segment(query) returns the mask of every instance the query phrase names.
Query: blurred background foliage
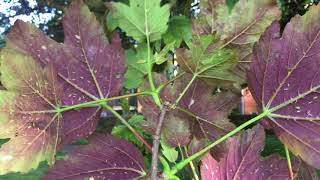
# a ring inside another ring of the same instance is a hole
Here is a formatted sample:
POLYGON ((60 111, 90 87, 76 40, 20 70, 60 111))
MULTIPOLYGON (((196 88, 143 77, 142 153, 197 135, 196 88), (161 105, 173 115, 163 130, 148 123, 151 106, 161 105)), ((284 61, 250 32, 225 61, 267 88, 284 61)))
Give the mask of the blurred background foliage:
MULTIPOLYGON (((6 34, 17 19, 21 19, 32 23, 41 29, 49 36, 59 42, 63 42, 63 34, 62 23, 61 21, 66 7, 70 4, 71 0, 0 0, 0 50, 5 44, 5 36, 6 34)), ((304 14, 311 5, 320 1, 320 0, 278 0, 282 11, 282 17, 281 22, 282 28, 295 14, 304 14)), ((199 0, 163 0, 163 3, 170 3, 172 8, 171 15, 184 15, 188 17, 196 16, 199 11, 199 0)), ((11 173, 0 177, 0 180, 38 180, 45 173, 48 168, 47 164, 44 161, 39 168, 27 174, 11 173)), ((84 0, 95 14, 100 22, 105 25, 108 11, 105 4, 111 0, 84 0)), ((284 156, 284 148, 280 141, 271 133, 267 135, 266 142, 266 146, 262 154, 263 156, 267 156, 273 153, 277 153, 284 156)), ((133 137, 130 135, 122 132, 126 130, 125 127, 118 126, 118 129, 113 130, 113 134, 126 138, 135 142, 133 137)), ((231 9, 238 0, 225 0, 231 9)), ((0 145, 6 142, 6 140, 1 140, 0 145)), ((117 1, 128 2, 128 0, 114 0, 117 1)), ((129 44, 130 46, 130 39, 127 39, 129 44)), ((108 29, 106 28, 107 33, 108 29)))
MULTIPOLYGON (((36 25, 45 32, 52 38, 59 42, 63 42, 63 33, 61 21, 63 14, 65 8, 70 4, 71 0, 0 0, 0 47, 4 45, 4 41, 5 35, 13 24, 16 19, 20 19, 31 22, 36 25)), ((278 0, 283 14, 281 22, 283 26, 296 14, 303 14, 311 4, 319 2, 320 0, 278 0)), ((170 3, 172 7, 172 15, 182 14, 188 17, 196 15, 199 9, 198 6, 200 0, 163 0, 163 3, 170 3)), ((107 13, 105 3, 111 0, 84 0, 102 23, 105 23, 104 19, 107 13)), ((226 0, 226 1, 230 8, 239 0, 226 0)), ((114 0, 117 1, 127 2, 127 0, 114 0)))

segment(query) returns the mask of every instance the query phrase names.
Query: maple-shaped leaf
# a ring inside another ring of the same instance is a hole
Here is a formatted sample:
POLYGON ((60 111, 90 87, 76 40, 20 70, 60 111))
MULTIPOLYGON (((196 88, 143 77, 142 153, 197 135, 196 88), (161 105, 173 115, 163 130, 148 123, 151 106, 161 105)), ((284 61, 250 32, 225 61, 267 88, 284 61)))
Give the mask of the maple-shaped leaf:
POLYGON ((132 49, 126 50, 125 55, 127 70, 125 74, 125 82, 124 86, 128 89, 132 89, 137 88, 141 85, 144 79, 144 76, 147 75, 148 71, 147 58, 148 57, 147 46, 143 44, 138 46, 135 50, 135 51, 132 49))
POLYGON ((320 178, 317 174, 317 170, 314 168, 302 162, 299 167, 299 171, 298 171, 296 179, 301 180, 320 180, 320 178))
POLYGON ((0 131, 0 139, 10 138, 10 140, 2 145, 0 149, 0 174, 2 175, 12 171, 15 172, 28 172, 29 170, 37 168, 40 162, 47 161, 51 165, 54 161, 54 156, 61 139, 60 138, 62 119, 61 115, 54 112, 61 104, 61 99, 63 91, 61 84, 58 82, 57 75, 51 64, 43 68, 30 57, 13 50, 3 49, 1 52, 1 82, 5 89, 0 91, 0 131))
MULTIPOLYGON (((237 103, 240 98, 236 94, 227 91, 214 94, 215 87, 209 85, 205 82, 201 80, 196 80, 190 87, 177 106, 186 110, 194 115, 197 121, 200 126, 201 132, 210 140, 214 140, 230 131, 234 128, 234 125, 229 121, 228 116, 237 103)), ((173 89, 176 97, 178 96, 181 91, 185 88, 186 84, 190 81, 191 77, 190 75, 186 75, 175 82, 173 89)))
POLYGON ((190 46, 190 51, 184 48, 180 48, 176 50, 177 60, 181 68, 185 71, 192 74, 197 77, 200 78, 212 80, 218 80, 235 81, 236 77, 229 70, 233 68, 236 64, 236 60, 235 55, 233 51, 228 49, 217 49, 212 45, 215 40, 213 35, 205 35, 197 37, 194 41, 190 46))
POLYGON ((70 148, 66 151, 67 157, 63 160, 58 160, 52 169, 45 175, 43 179, 48 180, 56 180, 60 179, 69 180, 98 179, 135 179, 146 175, 146 168, 144 164, 144 160, 142 155, 136 147, 130 143, 124 140, 118 139, 110 135, 94 134, 89 139, 89 144, 83 146, 70 148))
MULTIPOLYGON (((190 142, 191 129, 191 125, 194 120, 196 122, 200 130, 200 131, 196 133, 200 133, 202 138, 206 138, 210 140, 213 140, 227 133, 233 129, 234 125, 230 123, 227 117, 236 103, 235 103, 238 99, 237 95, 228 92, 222 93, 218 93, 217 95, 213 95, 214 87, 211 87, 201 80, 196 80, 190 87, 175 109, 169 109, 169 111, 166 115, 165 121, 163 127, 163 133, 167 133, 163 136, 167 139, 169 145, 174 146, 179 145, 173 140, 177 139, 180 145, 185 145, 190 142)), ((156 125, 159 120, 160 112, 157 106, 155 105, 150 97, 143 97, 138 99, 142 107, 142 114, 146 117, 147 121, 142 125, 150 133, 154 133, 156 125)), ((160 95, 162 100, 171 104, 174 104, 180 93, 185 87, 191 79, 191 75, 185 75, 174 82, 174 85, 169 85, 164 89, 162 91, 160 95)))
MULTIPOLYGON (((122 139, 125 139, 130 142, 139 147, 140 149, 145 148, 144 144, 136 137, 136 135, 131 132, 128 128, 128 127, 122 124, 116 126, 114 126, 112 130, 112 135, 113 135, 122 139)), ((144 121, 144 117, 140 115, 133 115, 128 121, 129 124, 133 127, 134 127, 137 132, 145 139, 151 139, 151 137, 146 134, 147 133, 142 130, 144 129, 141 129, 140 124, 144 121)))
POLYGON ((112 2, 110 5, 112 16, 117 22, 118 26, 126 32, 128 36, 132 37, 139 42, 143 42, 148 35, 151 42, 160 39, 162 34, 165 33, 168 27, 167 25, 169 18, 170 13, 169 10, 170 8, 168 4, 160 6, 160 0, 129 0, 129 6, 123 3, 119 2, 112 2))
POLYGON ((191 26, 190 21, 186 16, 174 16, 169 20, 168 25, 168 29, 166 33, 163 36, 164 43, 168 45, 174 42, 175 47, 179 47, 180 45, 183 41, 188 43, 191 41, 192 37, 192 30, 191 26))
POLYGON ((223 5, 225 4, 225 0, 201 0, 199 6, 200 10, 200 14, 197 17, 197 18, 192 21, 193 34, 203 35, 208 34, 212 34, 217 31, 216 30, 217 27, 216 26, 217 14, 216 9, 219 5, 223 5))
MULTIPOLYGON (((58 43, 48 37, 33 25, 17 20, 7 37, 7 48, 15 50, 32 57, 43 65, 52 64, 56 65, 59 82, 63 84, 64 88, 61 106, 68 106, 108 97, 117 96, 122 88, 124 79, 123 75, 125 70, 123 52, 119 36, 114 34, 111 45, 108 41, 101 26, 85 4, 80 0, 75 0, 66 11, 63 21, 64 33, 64 44, 58 43)), ((69 143, 75 140, 90 134, 95 130, 100 114, 100 108, 86 108, 86 109, 70 111, 63 113, 63 120, 62 133, 64 143, 69 143)))
POLYGON ((311 7, 309 11, 303 16, 295 16, 286 26, 281 37, 278 23, 272 24, 254 48, 253 61, 251 65, 251 70, 248 74, 249 89, 260 108, 267 116, 268 120, 263 122, 268 128, 272 128, 281 141, 296 155, 299 156, 310 165, 320 169, 320 148, 319 137, 320 125, 318 121, 320 120, 320 113, 319 109, 320 105, 319 97, 320 87, 320 75, 319 71, 320 65, 320 53, 319 49, 320 45, 320 23, 320 5, 311 7))
MULTIPOLYGON (((190 133, 190 126, 189 122, 188 117, 183 114, 179 113, 176 111, 168 111, 166 114, 162 129, 162 137, 164 142, 172 147, 183 146, 187 145, 189 143, 191 134, 190 133)), ((148 97, 144 97, 139 99, 139 101, 142 107, 142 114, 146 117, 146 121, 145 121, 141 123, 141 127, 151 134, 154 135, 160 115, 160 111, 156 105, 153 102, 152 98, 148 97)))
POLYGON ((281 12, 275 0, 239 0, 232 9, 230 12, 230 8, 224 0, 206 0, 200 3, 200 8, 202 11, 200 12, 199 19, 195 19, 193 27, 194 29, 194 34, 216 34, 216 38, 221 41, 217 44, 218 48, 227 47, 235 49, 237 55, 237 59, 239 63, 234 72, 240 77, 245 78, 245 73, 248 68, 248 64, 251 60, 252 48, 255 42, 257 42, 267 27, 275 20, 279 20, 281 16, 281 12))
MULTIPOLYGON (((285 159, 281 159, 278 155, 272 155, 265 159, 260 158, 260 153, 263 149, 265 136, 264 129, 259 124, 252 129, 244 132, 236 136, 229 139, 227 143, 229 149, 227 153, 223 158, 218 161, 216 160, 209 154, 202 159, 202 164, 200 169, 202 178, 204 180, 222 180, 245 179, 255 180, 272 179, 289 179, 288 169, 287 166, 287 162, 285 159)), ((297 164, 294 160, 293 165, 293 169, 295 173, 297 168, 297 164)))

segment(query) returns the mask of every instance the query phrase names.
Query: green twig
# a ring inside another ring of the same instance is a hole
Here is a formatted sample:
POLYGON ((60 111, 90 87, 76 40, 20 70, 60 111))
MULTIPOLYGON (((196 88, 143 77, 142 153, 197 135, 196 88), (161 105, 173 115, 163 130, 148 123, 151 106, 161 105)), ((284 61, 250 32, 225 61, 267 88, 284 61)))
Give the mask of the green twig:
POLYGON ((187 73, 183 72, 179 74, 173 78, 162 84, 156 88, 156 92, 158 92, 158 93, 164 88, 171 83, 180 78, 185 74, 187 73))
POLYGON ((212 148, 218 144, 224 141, 230 137, 234 135, 246 127, 252 124, 257 121, 258 121, 264 117, 266 117, 270 112, 267 110, 266 109, 263 113, 248 121, 239 126, 230 132, 220 138, 208 146, 194 154, 183 161, 174 166, 170 173, 170 177, 171 176, 175 175, 178 171, 182 169, 190 162, 198 158, 204 154, 212 148))
POLYGON ((132 126, 117 112, 111 107, 106 104, 101 104, 102 107, 106 109, 119 119, 137 138, 145 145, 148 150, 152 151, 152 148, 146 141, 132 126))
MULTIPOLYGON (((189 164, 193 173, 194 178, 195 180, 199 180, 199 177, 195 168, 193 161, 190 161, 189 164)), ((186 151, 186 156, 189 157, 187 147, 184 147, 185 153, 186 151)))
POLYGON ((175 103, 176 106, 182 98, 190 87, 196 78, 198 76, 194 75, 193 76, 192 78, 187 85, 179 96, 175 103))
POLYGON ((147 43, 147 56, 148 74, 148 79, 150 87, 152 92, 152 96, 154 100, 157 105, 157 106, 161 107, 161 102, 159 96, 159 95, 156 91, 156 90, 153 79, 152 74, 152 61, 151 56, 150 39, 150 33, 148 27, 148 11, 146 4, 147 4, 146 1, 148 0, 145 0, 144 6, 145 24, 145 32, 147 43))
POLYGON ((100 103, 108 102, 109 101, 121 99, 135 96, 146 95, 152 95, 152 93, 148 91, 143 91, 145 92, 142 92, 130 94, 114 97, 102 99, 91 101, 83 103, 77 104, 74 105, 61 108, 55 110, 55 112, 60 113, 67 111, 73 110, 75 109, 87 107, 92 106, 100 106, 100 103))
POLYGON ((290 180, 294 180, 294 177, 292 167, 290 155, 290 153, 287 146, 285 145, 284 144, 285 148, 286 158, 287 160, 288 168, 290 180))

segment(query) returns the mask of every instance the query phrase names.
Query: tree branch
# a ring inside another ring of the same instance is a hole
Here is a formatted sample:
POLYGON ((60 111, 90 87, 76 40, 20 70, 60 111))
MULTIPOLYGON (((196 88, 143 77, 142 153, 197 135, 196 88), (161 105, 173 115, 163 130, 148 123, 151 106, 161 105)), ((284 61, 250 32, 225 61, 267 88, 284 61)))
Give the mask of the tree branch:
POLYGON ((167 109, 166 105, 162 105, 161 108, 161 112, 158 124, 157 125, 156 131, 154 136, 153 139, 152 156, 151 173, 151 180, 157 180, 157 173, 158 167, 157 169, 158 159, 159 148, 161 133, 162 127, 165 117, 166 111, 167 113, 167 109))

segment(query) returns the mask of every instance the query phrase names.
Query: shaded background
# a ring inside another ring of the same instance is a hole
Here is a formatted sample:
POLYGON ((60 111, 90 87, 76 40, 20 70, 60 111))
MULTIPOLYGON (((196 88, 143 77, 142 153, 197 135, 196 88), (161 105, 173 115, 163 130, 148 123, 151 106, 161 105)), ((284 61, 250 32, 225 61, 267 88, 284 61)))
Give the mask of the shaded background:
MULTIPOLYGON (((21 19, 25 21, 31 22, 36 25, 52 38, 59 42, 63 42, 63 30, 61 25, 61 21, 63 14, 65 8, 70 4, 71 0, 0 0, 0 48, 4 46, 5 35, 16 20, 21 19)), ((283 14, 281 22, 283 25, 290 20, 291 17, 298 13, 303 14, 311 4, 320 1, 320 0, 279 0, 283 14)), ((164 0, 164 2, 169 2, 172 6, 172 15, 182 14, 188 17, 196 15, 199 10, 198 7, 199 0, 164 0)), ((93 11, 102 23, 106 23, 104 21, 107 10, 104 3, 111 0, 83 0, 88 4, 89 8, 93 11)), ((234 4, 239 0, 226 0, 231 9, 234 4)), ((114 0, 125 2, 128 0, 114 0)))
MULTIPOLYGON (((45 32, 50 37, 59 42, 63 42, 63 34, 62 23, 61 21, 64 13, 64 9, 70 4, 71 0, 0 0, 0 50, 5 44, 5 36, 8 32, 16 20, 19 19, 33 23, 45 32)), ((307 11, 309 6, 320 1, 320 0, 279 0, 282 12, 281 24, 283 28, 290 18, 297 14, 302 14, 307 11)), ((181 14, 188 17, 195 16, 199 13, 199 0, 163 0, 163 3, 170 3, 172 7, 171 15, 175 15, 181 14)), ((48 168, 48 167, 44 161, 38 169, 26 174, 22 175, 19 173, 11 173, 7 175, 0 176, 0 180, 38 180, 48 168)), ((93 11, 101 24, 106 24, 106 16, 108 12, 105 5, 106 2, 112 0, 84 0, 92 11, 93 11)), ((281 142, 274 136, 271 135, 266 138, 266 149, 261 153, 265 156, 269 155, 275 152, 284 155, 284 153, 281 142)), ((236 124, 241 124, 250 117, 245 118, 245 117, 240 118, 238 113, 234 113, 232 119, 241 119, 241 121, 233 122, 236 124)), ((132 41, 126 37, 124 37, 124 46, 128 47, 132 45, 132 41)), ((226 0, 230 8, 239 0, 226 0)), ((129 0, 114 0, 117 1, 127 2, 129 0)), ((108 33, 106 26, 104 26, 107 33, 108 33)), ((104 126, 99 129, 106 129, 104 126)), ((0 145, 2 144, 0 139, 0 145)))

